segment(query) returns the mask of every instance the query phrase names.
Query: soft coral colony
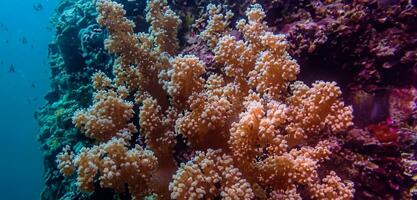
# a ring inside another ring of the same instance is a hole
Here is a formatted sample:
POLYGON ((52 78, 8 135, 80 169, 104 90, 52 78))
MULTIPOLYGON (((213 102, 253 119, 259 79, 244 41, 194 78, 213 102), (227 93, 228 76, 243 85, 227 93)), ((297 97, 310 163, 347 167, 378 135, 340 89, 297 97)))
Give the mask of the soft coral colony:
POLYGON ((73 122, 78 129, 88 137, 97 142, 74 153, 68 145, 57 157, 58 165, 63 175, 76 177, 79 189, 85 192, 92 192, 98 187, 111 189, 118 193, 128 192, 133 199, 141 199, 151 195, 161 199, 285 199, 352 199, 354 194, 353 183, 338 176, 335 171, 321 166, 339 146, 337 138, 352 125, 352 109, 341 100, 341 89, 333 82, 317 81, 310 86, 296 80, 301 67, 287 52, 288 44, 284 35, 271 33, 264 21, 265 13, 259 4, 251 5, 246 12, 246 19, 238 20, 232 29, 232 12, 222 13, 221 6, 209 5, 207 9, 209 18, 205 29, 200 35, 207 43, 214 55, 214 67, 207 67, 205 62, 196 55, 179 54, 180 47, 177 35, 181 20, 167 5, 164 0, 148 0, 146 20, 150 23, 149 33, 134 33, 134 22, 127 19, 122 5, 108 0, 96 1, 99 24, 107 29, 109 35, 105 43, 107 50, 116 56, 112 75, 97 71, 92 78, 95 91, 93 105, 75 112, 73 122))

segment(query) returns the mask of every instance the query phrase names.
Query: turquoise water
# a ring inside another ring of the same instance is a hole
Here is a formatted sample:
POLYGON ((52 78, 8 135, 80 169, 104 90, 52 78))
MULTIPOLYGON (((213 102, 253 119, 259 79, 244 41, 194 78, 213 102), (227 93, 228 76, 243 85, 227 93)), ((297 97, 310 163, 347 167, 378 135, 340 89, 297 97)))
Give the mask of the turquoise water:
POLYGON ((24 199, 28 200, 38 199, 43 186, 42 173, 43 169, 42 156, 36 138, 38 126, 33 116, 34 111, 45 102, 43 97, 49 89, 49 71, 47 59, 47 46, 53 34, 49 21, 58 0, 0 0, 0 122, 2 139, 0 141, 0 152, 1 156, 0 167, 0 199, 8 200, 13 199, 17 200, 24 199), (43 6, 42 10, 37 11, 32 7, 40 3, 43 6), (9 72, 12 64, 15 72, 9 72))

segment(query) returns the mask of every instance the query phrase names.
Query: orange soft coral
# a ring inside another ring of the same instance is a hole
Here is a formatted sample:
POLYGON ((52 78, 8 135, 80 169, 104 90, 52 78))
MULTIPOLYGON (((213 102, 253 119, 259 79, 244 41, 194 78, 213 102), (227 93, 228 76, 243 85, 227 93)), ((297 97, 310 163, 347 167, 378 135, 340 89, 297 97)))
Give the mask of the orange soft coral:
POLYGON ((206 9, 209 16, 209 18, 205 30, 200 33, 201 37, 206 40, 208 45, 213 48, 217 43, 220 37, 226 33, 230 30, 229 26, 231 18, 233 17, 233 13, 227 10, 225 14, 221 13, 224 8, 220 5, 217 6, 213 4, 209 4, 206 9))
POLYGON ((94 191, 94 184, 95 176, 99 175, 100 186, 106 188, 111 188, 120 193, 124 193, 125 183, 128 187, 129 191, 134 199, 139 199, 152 192, 151 181, 152 176, 157 166, 157 160, 152 151, 146 150, 137 145, 133 149, 128 149, 126 141, 123 139, 112 139, 107 142, 92 148, 83 148, 80 153, 75 159, 75 164, 77 167, 78 181, 80 189, 86 191, 94 191))
MULTIPOLYGON (((280 190, 291 190, 293 195, 297 187, 295 184, 305 185, 310 191, 311 196, 321 199, 336 194, 344 194, 348 200, 353 194, 352 186, 348 183, 340 183, 337 187, 333 188, 330 186, 326 187, 327 194, 319 197, 317 190, 316 185, 324 184, 318 176, 317 171, 320 162, 329 156, 331 152, 331 142, 324 140, 320 141, 315 147, 304 146, 299 149, 293 147, 301 146, 311 133, 319 133, 323 131, 326 126, 337 126, 336 131, 346 130, 351 124, 351 111, 349 107, 337 107, 330 109, 334 104, 340 106, 338 101, 339 96, 332 94, 304 88, 306 91, 305 96, 311 91, 310 98, 315 97, 317 95, 323 95, 319 101, 322 104, 301 105, 290 97, 287 105, 278 101, 261 98, 255 95, 251 96, 246 103, 246 111, 240 115, 240 120, 232 125, 229 142, 231 151, 236 161, 237 165, 250 180, 259 184, 265 188, 270 188, 276 191, 280 190), (333 119, 334 112, 338 114, 335 121, 324 120, 328 118, 333 119), (294 135, 293 129, 303 131, 294 135), (307 115, 309 110, 316 111, 307 115), (300 123, 305 126, 301 128, 293 128, 300 127, 300 123), (331 102, 330 97, 335 97, 331 102), (305 116, 301 119, 297 116, 305 116), (318 124, 313 122, 321 122, 318 124), (345 116, 350 117, 346 119, 345 116)), ((333 83, 323 83, 319 87, 332 87, 333 83)), ((314 101, 310 99, 309 104, 314 101)), ((333 177, 338 177, 334 173, 333 177)))
POLYGON ((166 71, 161 73, 160 77, 168 94, 172 97, 174 105, 179 108, 183 108, 187 103, 188 99, 193 93, 197 93, 201 92, 204 86, 204 79, 200 76, 205 73, 205 65, 198 57, 191 55, 179 55, 172 59, 171 62, 172 67, 166 71), (164 75, 169 80, 163 80, 164 75))
POLYGON ((157 48, 157 51, 162 52, 166 52, 173 55, 179 50, 179 46, 177 36, 179 25, 181 24, 181 20, 179 18, 167 5, 167 0, 148 0, 146 10, 147 11, 146 20, 151 24, 150 28, 155 38, 155 44, 157 48))
POLYGON ((291 112, 289 116, 292 123, 286 127, 286 131, 290 136, 289 142, 290 142, 292 146, 298 144, 311 135, 322 131, 326 128, 330 128, 330 133, 337 133, 345 130, 352 125, 352 120, 353 116, 351 107, 344 106, 344 104, 340 99, 341 93, 340 88, 335 85, 337 83, 318 81, 314 83, 312 89, 300 82, 297 82, 292 86, 293 90, 293 95, 288 100, 291 112))
POLYGON ((109 37, 106 41, 106 49, 118 56, 114 68, 115 80, 114 82, 118 85, 126 86, 130 93, 141 93, 145 90, 151 93, 154 85, 157 81, 157 76, 160 71, 166 68, 168 64, 168 58, 160 54, 167 51, 174 54, 178 41, 176 35, 180 20, 166 5, 166 1, 156 0, 148 0, 147 17, 152 26, 149 34, 145 33, 135 34, 133 30, 135 24, 124 16, 125 12, 122 5, 108 0, 99 0, 97 3, 97 9, 100 14, 97 19, 98 23, 106 28, 109 32, 109 37))
POLYGON ((130 133, 136 133, 136 127, 130 121, 134 114, 133 109, 133 104, 120 98, 115 92, 102 90, 96 93, 94 98, 93 105, 87 109, 80 110, 76 112, 73 118, 73 121, 76 127, 86 134, 86 136, 95 139, 99 141, 105 141, 109 140, 113 137, 117 137, 120 132, 127 131, 130 133))
POLYGON ((184 115, 179 118, 176 122, 176 132, 183 135, 189 140, 187 141, 195 148, 201 147, 214 142, 219 144, 227 137, 227 133, 229 121, 236 111, 234 103, 235 101, 235 89, 230 85, 226 85, 224 80, 221 76, 213 75, 208 78, 208 79, 203 92, 196 94, 189 99, 190 103, 190 111, 186 111, 184 115), (214 139, 218 137, 222 138, 222 140, 214 139))
POLYGON ((197 155, 192 160, 187 163, 182 165, 173 178, 173 182, 169 186, 172 193, 170 198, 182 200, 190 199, 213 199, 219 196, 223 199, 239 200, 242 199, 250 199, 254 198, 254 195, 250 185, 242 176, 238 169, 233 166, 233 159, 219 150, 215 151, 208 148, 207 152, 197 152, 197 155))
POLYGON ((65 176, 69 176, 74 173, 75 169, 74 162, 73 163, 74 157, 72 152, 70 149, 70 145, 69 147, 68 145, 63 148, 62 152, 57 155, 57 158, 58 168, 63 175, 65 176))
POLYGON ((352 109, 342 102, 340 89, 335 83, 318 81, 309 87, 300 82, 295 82, 300 69, 297 63, 287 52, 288 44, 283 35, 271 33, 263 21, 265 14, 260 5, 254 5, 246 11, 247 19, 238 21, 236 27, 243 35, 242 40, 228 34, 231 13, 221 14, 221 6, 208 5, 209 17, 208 26, 199 36, 207 41, 214 54, 217 69, 207 70, 204 63, 195 55, 175 55, 179 48, 176 36, 180 20, 167 5, 165 0, 148 0, 147 19, 151 25, 150 33, 133 33, 134 24, 124 16, 123 6, 108 0, 101 0, 97 2, 98 22, 109 30, 109 38, 106 42, 106 48, 116 56, 113 80, 100 71, 93 76, 93 83, 96 90, 93 106, 76 112, 73 120, 76 127, 99 143, 89 148, 84 148, 75 156, 67 149, 57 157, 62 174, 68 175, 76 170, 80 189, 84 191, 94 191, 94 183, 99 182, 101 187, 110 188, 119 193, 128 190, 132 197, 137 199, 154 192, 162 199, 214 199, 220 197, 226 199, 284 199, 299 199, 307 195, 313 199, 352 199, 354 186, 348 181, 343 181, 331 170, 320 170, 323 161, 328 159, 336 143, 332 138, 344 131, 352 124, 352 109), (186 140, 188 150, 196 156, 186 163, 174 163, 174 157, 180 136, 186 140), (136 129, 140 130, 146 149, 132 140, 136 129), (136 114, 139 124, 133 122, 136 114))
POLYGON ((149 96, 146 96, 142 101, 142 105, 140 109, 139 116, 139 123, 141 128, 141 132, 144 136, 147 144, 156 154, 160 156, 172 154, 173 149, 176 143, 174 130, 174 126, 176 114, 175 110, 168 110, 166 114, 161 111, 161 108, 158 104, 156 100, 149 96))

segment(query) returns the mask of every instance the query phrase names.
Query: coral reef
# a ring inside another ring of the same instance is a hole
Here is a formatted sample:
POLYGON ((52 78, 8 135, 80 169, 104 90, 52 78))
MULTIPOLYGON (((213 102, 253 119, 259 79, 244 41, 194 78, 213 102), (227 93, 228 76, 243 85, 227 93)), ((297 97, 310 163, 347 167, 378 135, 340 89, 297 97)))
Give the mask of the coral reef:
POLYGON ((55 18, 56 38, 49 47, 52 72, 52 91, 45 98, 49 101, 36 115, 41 127, 39 138, 45 153, 45 173, 46 187, 41 199, 314 199, 412 199, 417 195, 416 140, 417 133, 416 31, 417 9, 413 1, 346 0, 279 0, 237 1, 163 0, 131 1, 124 0, 61 0, 55 18))
MULTIPOLYGON (((317 172, 321 161, 329 157, 332 142, 322 139, 346 130, 352 123, 352 110, 340 101, 341 92, 334 82, 316 82, 311 89, 300 82, 292 83, 299 72, 299 66, 287 53, 288 44, 283 36, 268 31, 263 21, 265 14, 259 3, 252 6, 246 12, 247 20, 239 20, 236 26, 243 35, 243 41, 225 33, 209 34, 213 26, 209 24, 203 38, 214 37, 207 40, 209 45, 213 45, 214 61, 224 68, 206 75, 204 63, 197 57, 190 55, 169 56, 174 52, 166 52, 165 47, 175 51, 177 42, 166 36, 166 32, 177 33, 171 29, 178 27, 179 20, 163 1, 148 0, 147 19, 151 26, 148 33, 133 34, 134 23, 126 18, 122 5, 108 0, 103 0, 96 3, 99 14, 97 21, 109 31, 109 38, 106 42, 106 48, 117 57, 114 67, 114 80, 99 72, 92 77, 96 91, 92 107, 76 111, 73 119, 75 126, 88 137, 101 143, 90 148, 82 149, 71 162, 66 159, 68 150, 58 156, 58 165, 64 173, 72 162, 77 172, 78 187, 84 191, 94 191, 93 183, 99 180, 101 188, 110 188, 119 193, 123 193, 125 185, 134 200, 154 192, 159 198, 166 199, 168 183, 159 176, 156 167, 163 169, 173 167, 173 146, 176 142, 172 136, 180 135, 186 140, 190 151, 201 149, 187 165, 182 165, 174 176, 174 181, 169 184, 170 198, 179 199, 220 197, 231 199, 250 199, 256 196, 251 187, 257 184, 258 198, 289 195, 301 197, 297 190, 305 185, 310 197, 316 199, 351 199, 354 191, 352 182, 343 183, 333 170, 322 179, 317 172), (145 137, 145 145, 158 156, 150 155, 131 139, 137 131, 131 120, 135 114, 132 108, 141 105, 139 112, 140 131, 145 137), (223 149, 232 155, 222 154, 209 148, 223 149), (159 148, 166 143, 171 149, 159 148), (126 148, 133 145, 137 146, 133 149, 126 148), (194 186, 187 189, 188 183, 194 186), (158 87, 153 84, 163 84, 158 87), (156 185, 154 188, 146 185, 156 185), (213 185, 219 185, 218 190, 213 185), (316 143, 315 147, 308 146, 316 143)), ((213 5, 209 5, 208 10, 212 12, 213 5)))

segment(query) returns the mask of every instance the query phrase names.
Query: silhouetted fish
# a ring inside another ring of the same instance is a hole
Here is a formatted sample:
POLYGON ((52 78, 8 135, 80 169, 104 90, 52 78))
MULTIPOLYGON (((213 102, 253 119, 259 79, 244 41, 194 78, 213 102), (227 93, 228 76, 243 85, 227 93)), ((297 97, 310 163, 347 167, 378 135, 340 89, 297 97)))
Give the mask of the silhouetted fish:
POLYGON ((33 82, 31 85, 32 88, 36 88, 36 86, 33 82))
POLYGON ((37 11, 42 11, 43 9, 43 5, 40 3, 36 4, 34 4, 33 7, 34 10, 37 11))
POLYGON ((7 32, 8 30, 7 26, 2 23, 0 23, 0 30, 3 31, 7 32))
POLYGON ((15 69, 13 64, 11 64, 9 69, 9 73, 15 73, 15 69))
POLYGON ((23 36, 21 39, 21 43, 23 44, 27 44, 28 42, 27 38, 23 36))

